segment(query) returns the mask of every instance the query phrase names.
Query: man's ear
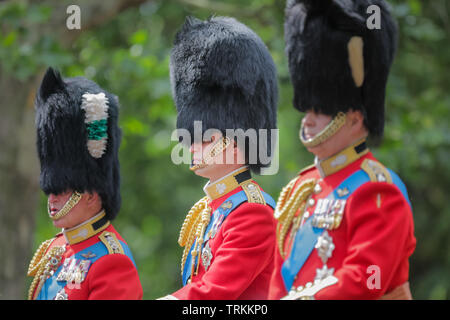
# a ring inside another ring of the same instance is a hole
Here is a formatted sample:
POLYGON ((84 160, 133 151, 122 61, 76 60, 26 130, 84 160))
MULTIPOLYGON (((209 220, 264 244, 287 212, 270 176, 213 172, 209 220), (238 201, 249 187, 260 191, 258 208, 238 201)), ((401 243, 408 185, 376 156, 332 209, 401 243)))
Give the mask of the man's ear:
POLYGON ((233 146, 233 154, 235 158, 236 163, 240 164, 244 164, 247 162, 249 155, 246 155, 246 148, 245 143, 248 143, 243 141, 239 142, 235 139, 232 140, 233 146))
POLYGON ((238 144, 236 140, 237 139, 232 139, 233 149, 233 153, 236 154, 240 151, 239 150, 238 144))
POLYGON ((85 193, 87 194, 87 204, 90 205, 95 204, 99 198, 99 196, 97 192, 93 191, 94 192, 89 192, 85 193))
POLYGON ((353 110, 348 112, 350 113, 348 114, 351 126, 353 132, 358 133, 358 132, 367 131, 367 129, 365 126, 364 116, 362 112, 359 110, 353 110))

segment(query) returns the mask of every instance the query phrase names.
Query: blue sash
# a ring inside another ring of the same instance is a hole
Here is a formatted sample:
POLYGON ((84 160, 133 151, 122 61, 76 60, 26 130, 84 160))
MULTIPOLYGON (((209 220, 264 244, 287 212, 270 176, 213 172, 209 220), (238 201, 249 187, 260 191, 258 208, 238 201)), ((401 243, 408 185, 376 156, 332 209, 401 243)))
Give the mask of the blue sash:
MULTIPOLYGON (((230 202, 231 205, 225 208, 221 206, 213 212, 212 217, 205 231, 204 236, 204 245, 209 239, 209 232, 213 226, 217 222, 221 215, 223 215, 222 221, 220 223, 221 225, 228 215, 240 205, 244 202, 248 200, 244 190, 243 190, 227 198, 223 203, 230 202)), ((182 279, 184 285, 186 285, 188 280, 191 276, 192 264, 192 257, 191 253, 196 244, 197 239, 190 249, 184 265, 182 279)), ((275 209, 276 203, 271 196, 266 193, 262 191, 262 194, 267 204, 275 209)), ((200 255, 202 251, 201 247, 198 254, 200 255)), ((194 261, 194 268, 196 268, 196 264, 194 261)))
MULTIPOLYGON (((285 261, 282 266, 281 273, 287 292, 291 289, 293 283, 296 276, 306 261, 313 250, 318 239, 325 229, 312 226, 312 219, 313 215, 312 214, 298 231, 295 237, 292 249, 290 255, 285 261)), ((346 179, 325 198, 332 200, 338 199, 343 200, 347 199, 354 191, 364 184, 370 181, 368 174, 364 170, 360 169, 352 174, 346 179), (341 196, 338 195, 337 190, 347 188, 349 192, 345 195, 341 196)), ((396 185, 401 192, 408 203, 411 206, 405 185, 398 176, 392 170, 388 169, 392 179, 392 183, 396 185)))
MULTIPOLYGON (((53 300, 56 296, 59 291, 67 285, 67 281, 57 281, 58 274, 61 272, 63 265, 61 264, 52 277, 48 278, 45 282, 36 299, 37 300, 53 300)), ((91 263, 89 269, 95 261, 109 253, 105 245, 101 242, 98 242, 93 245, 65 259, 73 258, 78 261, 85 260, 89 260, 91 263), (88 259, 82 256, 83 254, 87 254, 92 253, 96 255, 88 259)), ((133 263, 136 268, 136 266, 133 257, 129 248, 123 241, 119 240, 120 243, 124 250, 124 254, 128 256, 133 263)))

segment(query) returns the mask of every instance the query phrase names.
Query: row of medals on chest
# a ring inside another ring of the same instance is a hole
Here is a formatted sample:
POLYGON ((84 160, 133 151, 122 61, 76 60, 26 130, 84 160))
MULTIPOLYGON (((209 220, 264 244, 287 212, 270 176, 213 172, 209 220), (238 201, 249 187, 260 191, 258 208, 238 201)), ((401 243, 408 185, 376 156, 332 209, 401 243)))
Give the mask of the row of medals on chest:
MULTIPOLYGON (((92 262, 89 260, 97 256, 90 251, 85 253, 81 253, 81 256, 86 259, 77 259, 73 256, 66 258, 56 279, 58 281, 66 281, 69 287, 74 285, 78 288, 80 283, 84 281, 88 272, 92 262)), ((48 262, 45 267, 41 280, 44 280, 53 276, 63 260, 63 256, 66 251, 66 243, 65 245, 53 247, 49 252, 48 262)), ((105 237, 114 252, 118 252, 119 248, 117 244, 110 235, 106 232, 105 237)))
MULTIPOLYGON (((36 275, 30 288, 29 296, 30 300, 38 281, 39 283, 38 288, 35 290, 40 291, 45 281, 53 276, 60 266, 67 248, 65 243, 64 245, 51 248, 48 253, 39 257, 37 256, 33 257, 28 273, 31 275, 36 275), (35 270, 40 268, 40 272, 35 270)), ((69 288, 79 288, 80 283, 84 281, 90 265, 92 261, 86 260, 78 260, 73 257, 70 257, 65 259, 61 270, 56 279, 58 281, 66 281, 69 288)), ((51 243, 55 239, 51 239, 42 244, 38 251, 43 252, 51 243)), ((66 299, 67 297, 63 287, 63 292, 59 291, 55 299, 66 299)), ((88 259, 95 257, 95 254, 89 252, 81 255, 88 259)))
MULTIPOLYGON (((312 226, 318 228, 323 228, 329 230, 333 230, 338 228, 342 220, 343 215, 346 203, 347 200, 322 198, 316 199, 311 195, 308 199, 303 213, 298 215, 293 219, 291 237, 294 237, 297 231, 311 215, 312 215, 312 226), (311 208, 315 208, 312 214, 310 212, 311 208)), ((320 183, 323 179, 319 179, 315 185, 313 194, 316 195, 320 194, 322 190, 320 183)), ((346 188, 337 190, 338 196, 343 196, 347 195, 349 191, 346 188)))
MULTIPOLYGON (((342 220, 346 202, 347 200, 322 198, 316 199, 310 195, 303 213, 294 218, 292 230, 290 235, 291 241, 292 241, 298 231, 306 220, 311 216, 311 223, 313 227, 326 229, 318 238, 315 247, 318 255, 321 259, 324 267, 316 269, 316 276, 314 280, 316 283, 329 276, 334 273, 334 268, 327 268, 327 261, 332 255, 332 253, 335 248, 332 237, 329 234, 327 230, 334 230, 338 228, 342 220), (313 209, 312 215, 309 212, 313 209)), ((322 192, 322 188, 319 183, 323 180, 319 180, 314 187, 314 195, 318 195, 322 192)), ((337 189, 338 196, 344 196, 348 194, 348 189, 337 189)), ((311 287, 312 283, 307 283, 305 287, 311 287)), ((298 289, 302 290, 304 288, 300 286, 298 289)))
MULTIPOLYGON (((61 270, 58 274, 56 280, 59 281, 65 281, 69 284, 78 285, 84 281, 87 273, 91 264, 91 261, 86 259, 77 259, 73 257, 69 257, 64 259, 64 261, 61 267, 61 270)), ((58 247, 56 254, 51 255, 47 264, 46 269, 41 280, 44 280, 48 278, 53 277, 55 273, 60 266, 63 259, 63 256, 66 251, 66 245, 62 245, 64 246, 58 247)), ((92 258, 96 255, 88 251, 88 253, 82 254, 84 258, 92 258)))

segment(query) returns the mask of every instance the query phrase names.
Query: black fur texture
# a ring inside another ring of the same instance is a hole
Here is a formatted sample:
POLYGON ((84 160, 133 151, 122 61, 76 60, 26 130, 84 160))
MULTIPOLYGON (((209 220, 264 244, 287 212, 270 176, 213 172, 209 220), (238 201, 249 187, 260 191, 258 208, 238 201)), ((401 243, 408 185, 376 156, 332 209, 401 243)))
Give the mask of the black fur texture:
MULTIPOLYGON (((177 33, 171 53, 170 68, 172 91, 178 113, 177 122, 177 129, 188 129, 194 138, 194 121, 202 121, 204 133, 207 129, 219 129, 224 135, 226 129, 268 129, 267 147, 270 149, 270 129, 276 129, 278 93, 276 68, 268 49, 260 38, 250 29, 233 18, 225 17, 213 17, 205 21, 188 17, 181 30, 177 33)), ((250 164, 250 168, 255 172, 259 172, 260 168, 269 165, 260 163, 259 158, 256 164, 250 164)), ((267 154, 273 157, 272 150, 267 150, 267 154)))
POLYGON ((113 220, 119 211, 121 203, 120 188, 120 174, 118 153, 121 137, 121 132, 118 126, 118 119, 119 107, 117 97, 100 88, 97 84, 85 78, 81 77, 62 79, 58 71, 49 68, 44 77, 37 94, 35 104, 36 110, 37 148, 41 166, 40 185, 45 194, 59 194, 68 190, 83 192, 91 192, 96 191, 100 196, 108 218, 113 220), (81 107, 83 94, 87 92, 93 94, 102 92, 108 97, 108 137, 106 150, 102 157, 98 159, 92 157, 87 148, 87 132, 85 122, 85 112, 81 107))
POLYGON ((303 113, 309 110, 333 116, 340 111, 361 110, 365 118, 365 124, 372 138, 376 140, 381 139, 384 127, 385 91, 389 70, 395 54, 397 38, 397 26, 390 14, 387 4, 382 0, 288 0, 286 6, 285 33, 286 49, 291 77, 294 88, 294 107, 303 113), (347 45, 352 36, 360 36, 363 40, 364 71, 365 75, 362 87, 357 88, 352 77, 349 62, 347 45), (370 15, 366 9, 371 5, 377 5, 381 10, 381 29, 367 29, 366 20, 370 15))

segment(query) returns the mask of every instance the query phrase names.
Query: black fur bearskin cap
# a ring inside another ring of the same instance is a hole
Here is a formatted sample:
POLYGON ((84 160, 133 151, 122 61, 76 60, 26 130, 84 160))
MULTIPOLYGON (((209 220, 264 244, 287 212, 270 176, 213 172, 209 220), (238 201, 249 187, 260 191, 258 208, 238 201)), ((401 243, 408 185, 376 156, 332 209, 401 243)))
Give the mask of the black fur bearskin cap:
MULTIPOLYGON (((268 49, 260 38, 246 26, 233 18, 225 17, 213 17, 205 21, 188 17, 181 30, 177 33, 171 53, 170 72, 172 91, 178 113, 177 120, 177 129, 187 129, 194 138, 194 121, 202 121, 202 132, 211 129, 218 129, 225 135, 225 129, 268 129, 266 154, 272 158, 270 129, 276 129, 278 93, 276 68, 268 49)), ((267 167, 270 163, 261 164, 259 157, 256 164, 250 164, 250 168, 257 174, 262 167, 267 167)))
POLYGON ((384 125, 385 90, 389 71, 395 54, 397 37, 397 26, 390 14, 386 3, 382 0, 288 0, 285 12, 285 37, 289 68, 294 89, 294 107, 303 113, 309 110, 333 116, 340 111, 361 110, 365 118, 365 124, 371 136, 376 140, 382 139, 384 125), (371 15, 366 12, 370 5, 377 5, 380 13, 380 29, 368 29, 366 21, 371 15))
POLYGON ((78 77, 62 79, 58 71, 48 68, 37 93, 35 105, 36 109, 37 147, 41 167, 40 180, 40 186, 46 194, 58 194, 70 190, 81 192, 97 192, 101 198, 107 218, 112 219, 117 215, 121 204, 120 187, 120 175, 118 153, 121 136, 121 132, 118 126, 118 120, 119 106, 117 97, 102 89, 95 83, 83 77, 78 77))

